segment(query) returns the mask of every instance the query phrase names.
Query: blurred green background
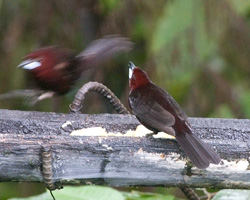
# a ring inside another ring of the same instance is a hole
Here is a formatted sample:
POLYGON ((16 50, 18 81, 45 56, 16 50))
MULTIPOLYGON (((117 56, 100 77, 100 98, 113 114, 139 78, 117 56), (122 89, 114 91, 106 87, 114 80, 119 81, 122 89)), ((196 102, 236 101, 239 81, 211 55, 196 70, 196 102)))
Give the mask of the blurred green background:
MULTIPOLYGON (((68 113, 68 106, 71 102, 78 88, 87 81, 99 81, 109 87, 128 108, 128 70, 127 65, 129 60, 146 70, 153 81, 168 91, 180 104, 189 116, 201 117, 250 118, 250 0, 165 0, 152 1, 148 0, 141 1, 131 0, 122 1, 114 0, 92 0, 78 1, 59 0, 41 1, 18 0, 12 1, 0 0, 0 94, 19 89, 29 89, 34 87, 23 70, 15 68, 26 54, 40 47, 55 45, 72 49, 78 54, 93 40, 109 34, 117 34, 128 37, 136 44, 131 52, 120 55, 105 63, 87 77, 83 78, 74 90, 62 98, 58 112, 68 113)), ((0 199, 15 196, 26 196, 44 191, 43 185, 36 184, 0 183, 0 199)), ((0 109, 54 111, 53 100, 46 100, 33 107, 28 107, 23 98, 0 100, 0 109)), ((95 94, 89 94, 82 112, 89 113, 115 113, 112 108, 105 99, 95 94)))

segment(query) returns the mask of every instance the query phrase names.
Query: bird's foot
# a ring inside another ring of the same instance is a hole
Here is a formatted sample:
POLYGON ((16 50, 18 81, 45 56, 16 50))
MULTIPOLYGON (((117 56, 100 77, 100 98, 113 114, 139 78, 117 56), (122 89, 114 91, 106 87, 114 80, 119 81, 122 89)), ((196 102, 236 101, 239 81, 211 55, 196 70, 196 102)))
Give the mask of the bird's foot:
POLYGON ((52 98, 55 94, 55 92, 51 92, 51 91, 49 92, 45 92, 44 94, 44 92, 38 95, 34 95, 28 98, 29 99, 25 102, 30 106, 33 106, 39 102, 43 100, 48 98, 52 98))
POLYGON ((40 95, 37 99, 37 101, 41 101, 48 98, 52 98, 55 94, 55 92, 50 91, 45 93, 44 93, 40 95))
POLYGON ((147 133, 145 137, 148 139, 154 139, 154 137, 152 137, 158 133, 150 132, 152 133, 147 133))

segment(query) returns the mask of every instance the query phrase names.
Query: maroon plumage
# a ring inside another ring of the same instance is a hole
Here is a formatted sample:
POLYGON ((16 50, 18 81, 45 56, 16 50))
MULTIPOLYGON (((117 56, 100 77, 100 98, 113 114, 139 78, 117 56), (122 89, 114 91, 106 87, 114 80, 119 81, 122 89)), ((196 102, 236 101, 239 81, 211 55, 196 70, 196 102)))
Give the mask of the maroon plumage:
POLYGON ((89 47, 82 52, 80 54, 76 55, 70 50, 57 47, 48 47, 40 49, 31 53, 25 57, 23 62, 18 66, 29 71, 31 75, 40 87, 41 89, 46 90, 52 91, 58 94, 64 94, 68 92, 75 83, 81 76, 84 71, 90 68, 99 64, 103 61, 110 58, 116 54, 121 52, 130 50, 132 47, 132 43, 127 40, 127 38, 114 36, 107 36, 101 39, 92 42, 89 47))
POLYGON ((155 133, 162 131, 174 136, 184 151, 189 157, 194 165, 200 168, 204 168, 208 167, 210 163, 218 164, 220 162, 220 158, 216 152, 208 145, 202 141, 202 140, 192 133, 188 119, 186 115, 182 109, 179 105, 173 98, 173 97, 161 88, 157 86, 152 82, 144 71, 137 67, 130 61, 129 66, 129 74, 130 78, 129 83, 130 89, 129 100, 129 104, 133 112, 139 121, 146 127, 151 130, 155 133))

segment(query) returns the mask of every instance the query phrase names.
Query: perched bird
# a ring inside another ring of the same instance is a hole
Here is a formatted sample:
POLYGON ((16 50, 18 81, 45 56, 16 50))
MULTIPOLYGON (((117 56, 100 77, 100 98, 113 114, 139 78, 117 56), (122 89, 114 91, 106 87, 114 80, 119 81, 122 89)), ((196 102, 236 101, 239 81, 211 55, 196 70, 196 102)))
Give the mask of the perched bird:
POLYGON ((172 96, 165 91, 161 88, 155 85, 149 78, 146 72, 137 67, 131 62, 129 64, 129 85, 130 89, 129 100, 129 104, 133 112, 139 121, 146 127, 151 130, 155 133, 160 132, 164 132, 174 136, 181 147, 191 160, 193 164, 199 168, 207 168, 210 163, 218 164, 220 162, 220 158, 216 152, 208 145, 202 141, 202 140, 192 133, 188 119, 186 115, 182 109, 172 96))
POLYGON ((111 35, 94 41, 83 51, 80 54, 76 55, 70 50, 52 46, 39 49, 27 55, 22 63, 20 63, 18 67, 28 70, 31 75, 40 88, 41 89, 47 91, 51 91, 46 95, 40 96, 38 100, 42 100, 43 98, 47 98, 52 95, 57 94, 61 95, 67 93, 81 76, 83 75, 86 70, 91 68, 110 58, 116 54, 122 52, 130 50, 132 47, 132 43, 127 38, 111 35))

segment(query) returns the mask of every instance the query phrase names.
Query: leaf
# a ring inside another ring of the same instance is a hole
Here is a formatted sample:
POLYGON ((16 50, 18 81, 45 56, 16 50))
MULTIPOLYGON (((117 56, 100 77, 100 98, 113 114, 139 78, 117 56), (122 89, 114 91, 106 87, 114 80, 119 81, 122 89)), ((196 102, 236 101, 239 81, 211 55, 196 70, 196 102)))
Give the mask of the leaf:
POLYGON ((224 189, 226 190, 221 190, 214 196, 212 200, 249 200, 250 198, 250 191, 248 190, 240 190, 224 189))
POLYGON ((46 191, 46 192, 35 196, 23 198, 13 198, 7 200, 50 200, 52 199, 49 191, 46 191))
POLYGON ((99 186, 89 186, 73 187, 69 186, 62 189, 63 190, 58 190, 54 192, 53 193, 56 199, 65 200, 123 200, 125 199, 122 194, 114 189, 109 187, 99 186))
POLYGON ((146 193, 137 191, 133 191, 130 193, 123 192, 125 193, 123 193, 126 198, 126 200, 175 200, 175 197, 172 195, 165 195, 154 193, 146 193))
MULTIPOLYGON (((125 200, 125 196, 124 198, 122 194, 114 189, 109 187, 99 186, 82 186, 78 187, 68 186, 60 190, 53 191, 53 193, 54 197, 58 200, 125 200)), ((46 192, 40 195, 31 197, 23 198, 14 198, 8 200, 51 200, 52 198, 48 190, 46 192)))

